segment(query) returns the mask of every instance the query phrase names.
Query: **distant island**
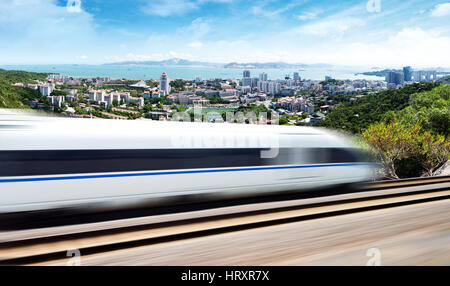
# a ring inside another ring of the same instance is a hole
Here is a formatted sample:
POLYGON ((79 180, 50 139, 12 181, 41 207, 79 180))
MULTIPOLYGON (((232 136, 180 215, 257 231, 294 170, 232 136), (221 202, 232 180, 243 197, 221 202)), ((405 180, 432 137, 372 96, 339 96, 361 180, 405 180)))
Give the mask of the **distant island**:
POLYGON ((397 69, 384 69, 382 70, 377 71, 363 72, 359 73, 355 73, 355 75, 367 75, 372 76, 385 77, 387 73, 392 71, 393 72, 400 72, 403 70, 397 69))
POLYGON ((326 64, 315 64, 311 65, 298 63, 299 64, 292 64, 283 62, 253 63, 240 63, 234 62, 225 64, 223 63, 217 63, 197 61, 192 61, 183 59, 175 58, 170 59, 158 61, 128 61, 109 63, 104 65, 147 65, 170 66, 183 66, 200 67, 198 66, 207 67, 225 68, 244 69, 301 69, 311 67, 321 68, 333 66, 326 64))

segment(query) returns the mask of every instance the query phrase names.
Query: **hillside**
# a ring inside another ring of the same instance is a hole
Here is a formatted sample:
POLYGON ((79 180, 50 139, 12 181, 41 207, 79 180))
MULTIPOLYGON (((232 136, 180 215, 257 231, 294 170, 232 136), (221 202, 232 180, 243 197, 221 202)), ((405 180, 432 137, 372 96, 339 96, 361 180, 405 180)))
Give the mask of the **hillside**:
POLYGON ((342 129, 358 135, 367 143, 384 167, 385 177, 395 179, 412 177, 440 175, 450 159, 450 143, 449 139, 450 121, 450 85, 435 83, 420 83, 397 89, 388 90, 365 96, 353 102, 346 102, 328 113, 325 120, 315 125, 338 129, 342 129))
POLYGON ((409 104, 411 95, 420 92, 429 91, 434 88, 436 84, 422 82, 406 86, 399 89, 391 89, 384 91, 378 92, 372 95, 365 96, 354 101, 345 103, 339 106, 330 112, 322 122, 318 122, 317 126, 320 126, 337 129, 343 129, 355 133, 359 133, 365 130, 372 124, 378 122, 382 119, 386 112, 391 111, 398 111, 406 108, 409 104))
POLYGON ((19 82, 24 84, 31 83, 35 80, 40 80, 45 81, 47 74, 43 73, 38 73, 19 71, 9 71, 0 69, 0 108, 29 108, 27 104, 28 100, 37 99, 41 99, 41 95, 39 91, 26 88, 22 87, 17 87, 11 85, 19 82))

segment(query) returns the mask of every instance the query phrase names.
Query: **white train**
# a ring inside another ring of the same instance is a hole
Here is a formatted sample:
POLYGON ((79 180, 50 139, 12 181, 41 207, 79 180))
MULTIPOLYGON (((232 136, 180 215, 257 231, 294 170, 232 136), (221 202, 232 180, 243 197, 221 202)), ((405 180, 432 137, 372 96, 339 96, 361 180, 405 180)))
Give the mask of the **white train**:
POLYGON ((38 117, 2 111, 0 117, 0 213, 24 212, 85 206, 106 207, 124 207, 191 195, 223 197, 302 190, 364 181, 372 176, 372 164, 364 160, 346 140, 325 130, 303 127, 259 125, 165 122, 142 120, 132 121, 38 117))

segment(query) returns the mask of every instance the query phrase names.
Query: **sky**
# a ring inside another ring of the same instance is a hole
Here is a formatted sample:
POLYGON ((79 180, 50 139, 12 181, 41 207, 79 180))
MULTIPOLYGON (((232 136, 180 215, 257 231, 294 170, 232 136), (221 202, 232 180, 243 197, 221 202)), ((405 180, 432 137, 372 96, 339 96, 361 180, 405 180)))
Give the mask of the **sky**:
POLYGON ((309 64, 324 63, 339 65, 395 68, 407 65, 415 67, 450 67, 450 2, 426 0, 349 0, 335 1, 313 0, 282 1, 266 0, 97 0, 0 0, 0 64, 99 64, 122 61, 139 60, 161 60, 175 58, 222 63, 235 62, 269 62, 278 61, 309 64))

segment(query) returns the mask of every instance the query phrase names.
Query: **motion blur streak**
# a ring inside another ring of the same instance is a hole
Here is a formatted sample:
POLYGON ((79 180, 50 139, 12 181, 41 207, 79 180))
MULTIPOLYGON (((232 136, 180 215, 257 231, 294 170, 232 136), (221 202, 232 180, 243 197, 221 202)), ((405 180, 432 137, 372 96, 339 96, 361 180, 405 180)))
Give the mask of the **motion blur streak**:
POLYGON ((373 166, 347 139, 326 130, 296 127, 263 125, 189 123, 183 122, 131 121, 55 118, 8 111, 0 111, 0 184, 2 188, 1 213, 13 213, 53 209, 80 208, 120 208, 159 202, 179 197, 195 197, 221 198, 316 189, 364 181, 372 177, 373 166), (195 148, 174 146, 174 135, 196 142, 195 148), (277 148, 276 157, 260 156, 265 150, 277 148))

